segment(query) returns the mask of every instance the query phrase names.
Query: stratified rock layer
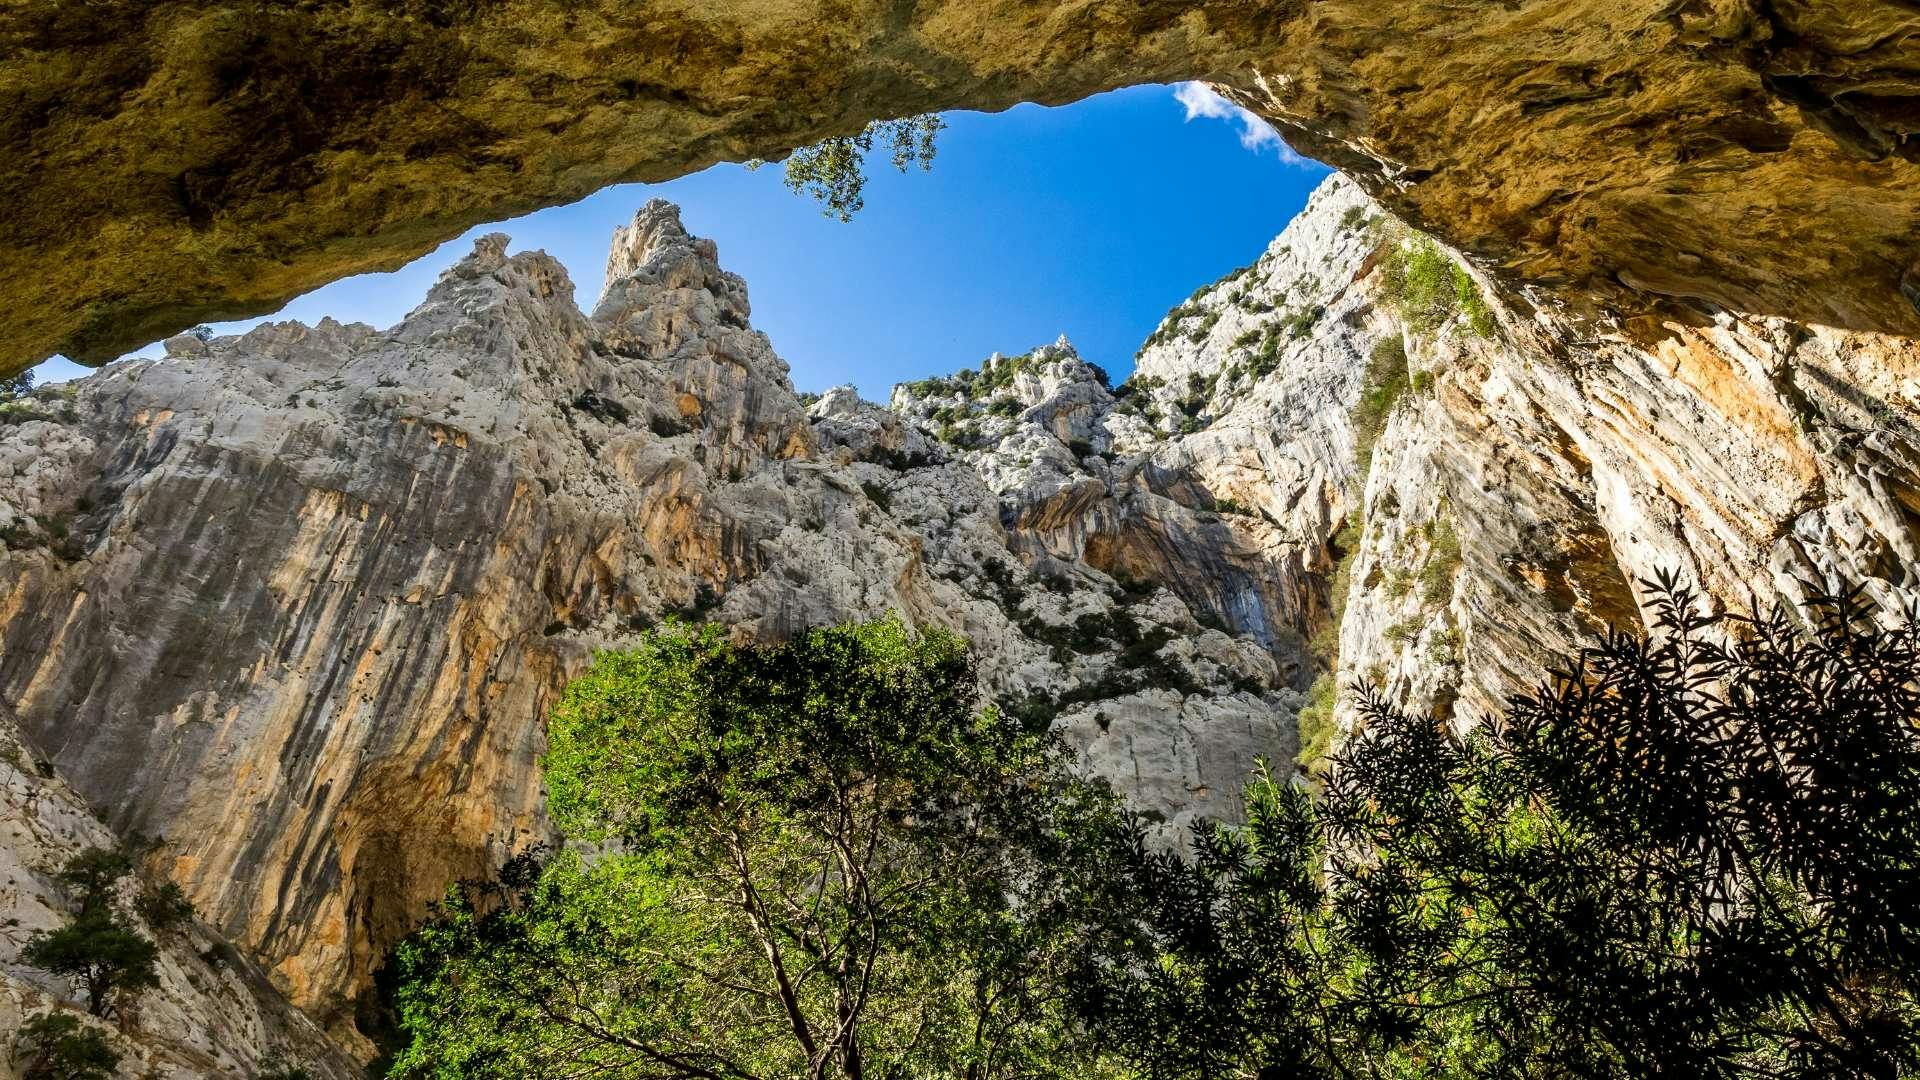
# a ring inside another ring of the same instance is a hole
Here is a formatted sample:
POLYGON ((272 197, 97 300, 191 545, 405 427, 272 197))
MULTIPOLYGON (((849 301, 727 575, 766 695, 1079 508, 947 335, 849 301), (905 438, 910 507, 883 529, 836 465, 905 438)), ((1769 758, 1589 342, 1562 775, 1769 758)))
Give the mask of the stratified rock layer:
POLYGON ((1916 332, 1920 223, 1920 12, 1885 0, 1519 0, 1498 4, 1406 4, 1374 0, 1043 3, 1039 0, 817 3, 812 0, 387 2, 285 5, 175 0, 26 0, 0 9, 0 275, 8 284, 0 373, 58 351, 97 361, 199 321, 258 313, 337 276, 396 265, 477 223, 580 197, 614 181, 667 179, 719 161, 773 156, 878 118, 946 108, 1000 109, 1024 100, 1056 104, 1122 85, 1192 78, 1212 81, 1276 123, 1297 148, 1345 170, 1392 210, 1510 276, 1551 287, 1565 301, 1637 312, 1696 303, 1853 329, 1916 332))

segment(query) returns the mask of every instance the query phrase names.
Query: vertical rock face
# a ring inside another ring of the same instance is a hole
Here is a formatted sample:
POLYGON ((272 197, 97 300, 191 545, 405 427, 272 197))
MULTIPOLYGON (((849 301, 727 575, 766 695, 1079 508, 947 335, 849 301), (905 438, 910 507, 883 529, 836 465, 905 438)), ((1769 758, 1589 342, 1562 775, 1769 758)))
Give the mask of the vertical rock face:
POLYGON ((1096 429, 1114 399, 1064 343, 1028 357, 992 444, 962 452, 843 390, 803 407, 764 336, 750 328, 746 286, 656 201, 615 237, 607 288, 590 318, 576 309, 564 271, 544 254, 507 255, 505 237, 485 237, 397 327, 273 324, 236 339, 173 339, 166 359, 130 362, 13 407, 0 431, 0 696, 18 712, 25 743, 117 830, 164 838, 156 868, 184 886, 210 924, 257 955, 280 989, 352 1045, 351 1003, 381 956, 453 878, 484 873, 510 851, 545 836, 537 762, 547 708, 596 647, 616 646, 667 613, 721 621, 756 639, 883 612, 960 631, 977 643, 989 692, 1006 707, 1058 721, 1173 839, 1197 816, 1237 814, 1239 782, 1258 755, 1289 756, 1301 655, 1284 633, 1312 586, 1255 522, 1216 513, 1183 460, 1114 453, 1096 429))
MULTIPOLYGON (((1699 586, 1719 609, 1740 614, 1777 597, 1799 600, 1808 588, 1859 580, 1876 598, 1897 605, 1920 599, 1920 454, 1920 352, 1909 339, 1703 309, 1696 319, 1653 327, 1573 314, 1544 295, 1473 282, 1487 309, 1478 328, 1465 312, 1418 329, 1392 314, 1391 290, 1377 273, 1368 283, 1400 333, 1409 383, 1373 449, 1355 521, 1359 526, 1340 636, 1340 666, 1350 679, 1386 685, 1396 699, 1473 721, 1486 716, 1608 625, 1637 627, 1648 581, 1663 571, 1699 586)), ((1406 242, 1389 231, 1379 242, 1383 253, 1406 242)))
POLYGON ((0 1054, 0 1077, 14 1080, 11 1034, 28 1017, 62 1009, 101 1030, 123 1055, 123 1074, 146 1077, 254 1076, 273 1063, 296 1065, 325 1080, 347 1080, 362 1073, 309 1018, 290 1006, 257 966, 209 927, 196 921, 158 932, 139 917, 131 901, 147 872, 119 883, 114 901, 122 915, 159 946, 157 986, 123 1009, 115 1021, 87 1021, 85 1007, 72 1005, 73 988, 65 977, 39 971, 13 961, 18 949, 36 932, 58 928, 73 916, 74 899, 52 873, 83 850, 117 846, 122 840, 93 815, 79 795, 24 749, 9 711, 0 706, 0 912, 0 1032, 10 1033, 0 1054), (119 1034, 130 1027, 139 1037, 126 1039, 119 1034))
MULTIPOLYGON (((213 933, 241 944, 285 995, 359 1051, 351 1007, 381 955, 444 886, 547 834, 539 784, 542 717, 594 648, 618 646, 667 613, 723 622, 744 638, 777 639, 814 625, 890 612, 972 638, 990 697, 1060 730, 1175 843, 1195 818, 1238 814, 1238 787, 1257 758, 1291 759, 1303 692, 1320 677, 1381 685, 1398 702, 1471 723, 1607 626, 1637 623, 1647 575, 1674 569, 1728 609, 1855 576, 1888 600, 1920 597, 1920 354, 1898 337, 1729 314, 1703 303, 1686 323, 1615 319, 1481 279, 1434 248, 1448 303, 1415 311, 1406 254, 1420 244, 1350 182, 1333 179, 1255 264, 1202 289, 1163 321, 1120 388, 1064 341, 898 389, 885 409, 843 388, 804 402, 750 315, 746 286, 660 202, 615 236, 605 293, 585 316, 559 264, 488 236, 396 327, 278 324, 229 340, 174 339, 164 360, 123 363, 0 412, 0 701, 17 714, 24 751, 116 831, 163 838, 147 869, 182 883, 213 933), (1385 418, 1356 422, 1363 399, 1385 418)), ((46 992, 13 965, 14 1001, 46 992)))

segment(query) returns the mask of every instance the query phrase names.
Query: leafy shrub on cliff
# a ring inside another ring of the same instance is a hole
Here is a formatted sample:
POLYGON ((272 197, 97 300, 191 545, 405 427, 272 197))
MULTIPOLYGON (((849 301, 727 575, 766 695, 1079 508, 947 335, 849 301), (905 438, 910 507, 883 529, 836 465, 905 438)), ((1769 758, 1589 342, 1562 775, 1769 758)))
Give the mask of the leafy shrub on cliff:
POLYGON ((14 1056, 22 1063, 21 1080, 106 1080, 113 1075, 121 1057, 102 1032, 65 1013, 50 1013, 33 1018, 19 1028, 14 1056))
POLYGON ((1249 787, 1247 826, 1196 830, 1193 858, 1149 853, 1131 866, 1140 937, 1085 972, 1083 1013, 1104 1041, 1145 1077, 1906 1077, 1920 1062, 1920 672, 1920 626, 1913 613, 1876 612, 1855 593, 1816 597, 1809 619, 1780 609, 1752 620, 1704 616, 1697 597, 1668 580, 1651 583, 1654 639, 1613 634, 1515 703, 1505 718, 1459 737, 1444 723, 1362 700, 1363 730, 1336 757, 1321 800, 1264 773, 1249 787))
MULTIPOLYGON (((1428 542, 1428 555, 1418 575, 1421 586, 1422 602, 1429 605, 1445 602, 1452 594, 1454 577, 1462 563, 1462 551, 1457 531, 1444 515, 1423 524, 1423 532, 1428 542)), ((1444 500, 1441 514, 1446 513, 1444 500)))
POLYGON ((1385 298, 1416 333, 1430 333, 1462 313, 1475 336, 1490 337, 1495 329, 1492 313, 1469 274, 1428 237, 1419 236, 1406 243, 1392 238, 1383 266, 1382 287, 1385 298))
POLYGON ((1337 694, 1337 676, 1331 672, 1322 672, 1313 681, 1297 714, 1298 748, 1295 762, 1305 773, 1318 774, 1323 771, 1338 733, 1333 711, 1337 694))
POLYGON ((1398 336, 1380 338, 1372 347, 1360 394, 1348 413, 1355 440, 1355 476, 1363 487, 1370 470, 1372 451, 1390 416, 1411 385, 1404 345, 1398 336))
POLYGON ((1085 840, 1121 824, 1109 792, 1072 776, 1064 750, 1046 733, 979 705, 972 660, 958 638, 881 623, 814 631, 779 647, 736 648, 717 629, 655 631, 633 652, 601 654, 553 713, 546 767, 553 819, 573 840, 611 844, 589 859, 570 850, 515 858, 493 883, 459 886, 398 953, 400 1018, 412 1041, 394 1062, 392 1076, 510 1077, 580 1075, 690 1077, 1073 1076, 1090 1053, 1065 1012, 1068 956, 1119 907, 1087 886, 1122 876, 1077 854, 1129 851, 1085 840))

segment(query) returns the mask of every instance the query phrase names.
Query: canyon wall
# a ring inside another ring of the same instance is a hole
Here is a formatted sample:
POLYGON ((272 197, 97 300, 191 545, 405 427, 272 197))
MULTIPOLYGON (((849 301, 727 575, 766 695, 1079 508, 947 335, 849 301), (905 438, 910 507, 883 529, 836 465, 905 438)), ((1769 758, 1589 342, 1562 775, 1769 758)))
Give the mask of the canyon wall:
POLYGON ((1300 553, 1254 522, 1216 513, 1178 465, 1120 453, 1091 429, 1114 398, 1067 343, 994 362, 1000 385, 961 407, 997 426, 963 450, 844 390, 803 405, 764 336, 750 327, 746 287, 658 201, 614 237, 606 291, 588 317, 557 262, 484 238, 397 327, 272 324, 235 339, 173 338, 164 359, 130 361, 7 407, 0 440, 0 697, 17 711, 26 745, 119 832, 161 838, 153 869, 183 885, 209 925, 249 949, 288 997, 357 1049, 353 1008, 385 952, 454 878, 484 874, 510 852, 547 836, 537 763, 548 706, 596 648, 617 646, 664 616, 721 621, 746 638, 777 639, 802 628, 888 612, 971 637, 991 696, 1028 716, 1062 718, 1094 770, 1116 781, 1174 841, 1198 815, 1235 815, 1240 781, 1259 755, 1290 756, 1293 706, 1312 673, 1291 627, 1315 594, 1300 553))
POLYGON ((1648 580, 1665 571, 1698 586, 1720 610, 1734 612, 1854 581, 1891 608, 1920 602, 1920 350, 1910 338, 1740 314, 1707 304, 1658 324, 1561 303, 1552 291, 1510 288, 1443 249, 1431 248, 1471 299, 1450 295, 1440 312, 1410 312, 1391 265, 1428 241, 1406 230, 1348 179, 1334 176, 1258 262, 1202 290, 1172 312, 1142 350, 1132 383, 1162 436, 1175 437, 1194 474, 1267 514, 1266 497, 1297 509, 1303 484, 1319 488, 1321 510, 1287 523, 1337 593, 1327 598, 1340 617, 1302 628, 1323 638, 1319 659, 1341 689, 1339 717, 1350 724, 1352 688, 1378 685, 1394 701, 1475 723, 1609 626, 1638 628, 1648 580), (1399 379, 1377 433, 1356 431, 1352 404, 1378 390, 1383 349, 1399 379))
MULTIPOLYGON (((665 203, 649 203, 613 240, 606 292, 585 315, 558 263, 488 236, 395 328, 275 323, 234 339, 173 338, 164 359, 128 361, 0 410, 0 700, 18 719, 25 783, 59 793, 70 836, 157 836, 143 872, 182 884, 202 914, 194 933, 239 945, 275 988, 354 1054, 369 1051, 353 1020, 380 957, 452 877, 484 873, 510 851, 546 836, 537 763, 546 708, 596 648, 616 647, 664 616, 720 621, 751 640, 884 611, 972 638, 990 698, 1058 729, 1155 824, 1159 840, 1176 844, 1197 817, 1235 817, 1240 783, 1257 759, 1292 760, 1304 709, 1346 726, 1358 685, 1464 725, 1482 719, 1608 625, 1638 626, 1647 576, 1672 569, 1728 611, 1852 578, 1890 602, 1920 601, 1920 356, 1907 338, 1733 313, 1704 301, 1658 324, 1505 284, 1403 227, 1356 183, 1336 176, 1255 263, 1201 289, 1163 320, 1118 388, 1065 341, 896 389, 886 408, 843 388, 804 398, 752 321, 745 286, 665 203), (1446 287, 1416 304, 1411 257, 1446 287)), ((268 996, 209 1022, 277 1046, 299 1034, 268 996)), ((15 1001, 45 1001, 52 983, 17 964, 18 939, 0 936, 0 970, 15 1001)), ((13 864, 42 884, 61 847, 15 833, 13 864)))
POLYGON ((1519 0, 1496 4, 1397 3, 1386 0, 1100 0, 1066 5, 1034 0, 700 0, 406 0, 349 0, 293 5, 175 0, 21 0, 0 10, 0 278, 9 282, 0 375, 57 352, 96 363, 196 323, 265 312, 329 279, 398 265, 475 224, 578 198, 613 182, 668 179, 720 161, 770 158, 879 118, 955 108, 1000 109, 1028 100, 1054 105, 1123 85, 1205 79, 1273 121, 1297 149, 1346 171, 1397 215, 1457 245, 1510 282, 1534 282, 1568 302, 1655 316, 1701 304, 1858 330, 1920 332, 1914 236, 1920 223, 1920 12, 1896 0, 1519 0))

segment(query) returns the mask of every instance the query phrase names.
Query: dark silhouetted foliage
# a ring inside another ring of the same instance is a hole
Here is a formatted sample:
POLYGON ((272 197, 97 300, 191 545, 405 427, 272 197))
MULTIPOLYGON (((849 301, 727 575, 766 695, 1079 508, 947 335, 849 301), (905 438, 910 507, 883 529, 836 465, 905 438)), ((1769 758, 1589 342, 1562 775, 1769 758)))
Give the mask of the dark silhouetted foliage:
POLYGON ((180 928, 190 922, 195 914, 195 909, 179 885, 171 881, 143 887, 135 898, 134 905, 138 913, 154 931, 164 933, 180 928))
POLYGON ((1902 1077, 1920 1068, 1915 992, 1920 942, 1920 633, 1909 611, 1889 620, 1855 593, 1815 597, 1804 624, 1783 608, 1755 619, 1706 617, 1688 590, 1667 579, 1653 585, 1653 638, 1614 634, 1494 722, 1461 737, 1435 721, 1363 700, 1363 731, 1335 756, 1322 801, 1265 775, 1250 788, 1248 825, 1198 831, 1194 858, 1145 855, 1134 870, 1144 944, 1085 972, 1083 1011, 1108 1043, 1145 1076, 1902 1077))
POLYGON ((21 1080, 109 1080, 122 1057, 114 1050, 102 1032, 65 1013, 52 1013, 33 1018, 20 1027, 15 1055, 22 1061, 21 1080))

